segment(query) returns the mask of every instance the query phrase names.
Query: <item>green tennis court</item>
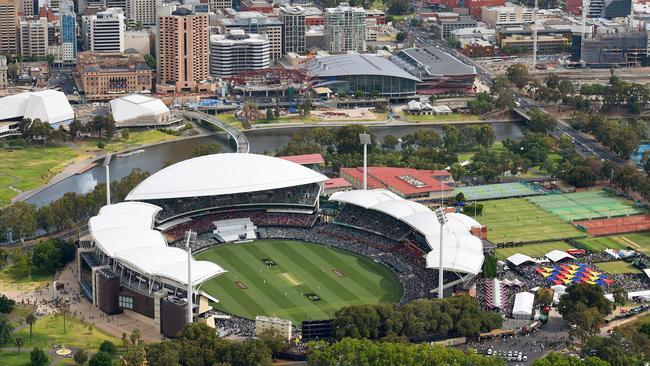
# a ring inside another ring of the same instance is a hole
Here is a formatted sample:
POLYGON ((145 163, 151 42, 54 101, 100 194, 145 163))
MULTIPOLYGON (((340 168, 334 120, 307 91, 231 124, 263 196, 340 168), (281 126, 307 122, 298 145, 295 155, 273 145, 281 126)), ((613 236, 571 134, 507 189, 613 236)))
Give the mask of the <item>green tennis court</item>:
POLYGON ((488 227, 488 239, 494 243, 517 242, 526 242, 540 240, 556 241, 570 238, 587 237, 584 233, 559 218, 536 206, 523 198, 513 198, 500 200, 484 201, 483 215, 476 218, 480 223, 488 227))
POLYGON ((460 187, 456 188, 455 193, 457 194, 462 192, 468 201, 479 200, 486 200, 504 198, 522 197, 542 194, 541 192, 525 182, 515 182, 511 183, 494 184, 473 186, 460 187))
POLYGON ((321 245, 292 241, 270 240, 259 240, 251 243, 218 245, 196 255, 197 259, 208 260, 220 265, 229 272, 208 281, 201 288, 219 300, 215 308, 228 313, 251 319, 258 315, 275 316, 298 323, 304 320, 330 319, 337 310, 344 306, 358 304, 397 303, 401 297, 402 287, 395 275, 386 267, 367 258, 321 245))
POLYGON ((593 190, 589 191, 563 194, 553 194, 541 196, 529 197, 528 200, 534 204, 547 211, 562 218, 564 221, 572 221, 585 220, 623 216, 645 213, 645 210, 636 207, 629 201, 617 197, 601 190, 593 190))

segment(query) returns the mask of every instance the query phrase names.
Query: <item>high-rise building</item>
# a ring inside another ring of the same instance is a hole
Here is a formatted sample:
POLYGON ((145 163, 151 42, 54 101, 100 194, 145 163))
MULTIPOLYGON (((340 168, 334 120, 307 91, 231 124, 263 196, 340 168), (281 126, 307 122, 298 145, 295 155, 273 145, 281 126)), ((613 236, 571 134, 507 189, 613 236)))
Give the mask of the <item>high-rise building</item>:
POLYGON ((38 0, 19 0, 20 9, 19 9, 23 16, 26 17, 31 17, 37 14, 38 10, 38 0))
POLYGON ((0 55, 0 90, 6 90, 8 86, 8 69, 7 60, 5 56, 0 55))
POLYGON ((72 63, 76 62, 77 47, 76 26, 76 15, 74 11, 74 2, 71 0, 61 0, 60 5, 60 36, 61 40, 60 57, 60 61, 64 63, 72 63))
POLYGON ((269 67, 270 61, 270 42, 263 37, 255 34, 246 34, 243 30, 238 29, 229 31, 227 35, 214 35, 210 37, 210 75, 218 77, 226 77, 233 76, 241 72, 245 71, 261 69, 269 67))
POLYGON ((591 0, 589 4, 589 10, 587 15, 590 17, 599 18, 606 18, 608 19, 620 17, 626 17, 632 14, 632 0, 591 0))
POLYGON ((258 12, 236 12, 232 18, 221 18, 218 20, 224 30, 241 29, 250 34, 258 34, 263 36, 270 42, 271 48, 271 59, 276 60, 281 58, 283 54, 282 49, 282 30, 283 24, 278 18, 270 17, 265 14, 258 12))
POLYGON ((173 85, 176 92, 189 92, 195 90, 200 82, 208 79, 208 43, 209 29, 208 14, 197 14, 185 8, 178 7, 168 15, 164 14, 160 16, 158 22, 159 26, 158 45, 158 59, 157 66, 159 84, 173 85))
POLYGON ((306 15, 303 7, 286 5, 280 7, 279 13, 279 17, 283 24, 283 53, 292 52, 301 54, 306 52, 306 15))
POLYGON ((13 54, 17 53, 18 43, 17 37, 18 25, 17 0, 0 0, 0 54, 13 54))
POLYGON ((350 51, 356 51, 361 52, 366 50, 365 35, 365 10, 361 7, 352 7, 347 3, 340 3, 338 7, 334 8, 327 8, 325 12, 325 39, 328 50, 333 53, 340 53, 350 51))
POLYGON ((110 8, 105 11, 99 12, 94 16, 90 17, 89 22, 89 33, 88 37, 90 50, 94 52, 124 52, 124 34, 125 28, 124 17, 122 9, 116 8, 110 8))
POLYGON ((224 9, 233 8, 233 1, 231 0, 210 0, 208 1, 209 7, 209 11, 214 13, 215 12, 220 9, 224 9))
POLYGON ((127 0, 126 3, 125 15, 130 25, 134 26, 141 24, 145 29, 156 25, 157 15, 157 9, 162 6, 162 0, 127 0))
POLYGON ((45 57, 48 53, 48 23, 46 17, 34 20, 24 20, 19 23, 19 33, 20 55, 24 57, 45 57))

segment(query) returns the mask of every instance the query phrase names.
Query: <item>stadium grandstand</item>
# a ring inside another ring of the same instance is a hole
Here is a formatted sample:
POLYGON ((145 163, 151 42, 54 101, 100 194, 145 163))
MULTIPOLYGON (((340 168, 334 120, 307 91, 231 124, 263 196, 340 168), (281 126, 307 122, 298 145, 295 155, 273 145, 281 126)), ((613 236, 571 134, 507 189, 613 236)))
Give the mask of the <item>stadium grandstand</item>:
POLYGON ((219 263, 189 259, 185 247, 184 233, 191 230, 198 235, 190 244, 194 252, 220 245, 236 246, 251 240, 293 240, 318 244, 364 256, 391 269, 401 284, 400 303, 433 296, 437 289, 441 229, 445 293, 466 288, 481 270, 484 258, 481 236, 485 229, 475 220, 460 213, 446 213, 447 222, 443 227, 438 223, 435 213, 422 204, 407 200, 385 189, 334 192, 329 199, 336 210, 331 223, 319 216, 319 197, 327 177, 295 162, 263 155, 225 153, 194 158, 170 166, 148 177, 129 193, 125 202, 105 206, 89 220, 90 240, 78 250, 78 280, 85 296, 106 314, 127 313, 148 321, 165 336, 172 337, 187 323, 187 287, 194 288, 194 320, 214 325, 224 316, 210 307, 228 294, 197 291, 203 284, 227 272, 219 263), (192 283, 188 284, 188 266, 191 267, 192 283))

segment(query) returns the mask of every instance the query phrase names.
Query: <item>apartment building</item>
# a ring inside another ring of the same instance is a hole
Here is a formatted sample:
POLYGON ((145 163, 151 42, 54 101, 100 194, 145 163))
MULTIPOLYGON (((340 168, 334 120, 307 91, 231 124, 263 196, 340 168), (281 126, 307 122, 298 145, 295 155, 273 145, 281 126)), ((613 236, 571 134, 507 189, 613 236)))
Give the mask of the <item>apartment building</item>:
POLYGON ((366 28, 365 21, 366 16, 365 11, 362 7, 352 7, 347 3, 340 3, 338 7, 334 8, 327 8, 325 12, 325 20, 324 27, 325 39, 328 51, 332 53, 341 53, 349 51, 355 51, 362 52, 366 50, 365 31, 366 28))

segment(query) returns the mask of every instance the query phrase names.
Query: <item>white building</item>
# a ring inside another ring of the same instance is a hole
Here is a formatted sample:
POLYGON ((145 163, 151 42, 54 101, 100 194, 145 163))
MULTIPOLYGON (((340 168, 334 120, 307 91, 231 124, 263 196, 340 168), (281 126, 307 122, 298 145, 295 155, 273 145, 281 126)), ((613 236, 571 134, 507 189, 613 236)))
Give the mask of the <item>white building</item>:
POLYGON ((265 38, 256 34, 246 34, 242 29, 235 29, 229 31, 227 35, 214 35, 210 37, 210 75, 218 77, 225 77, 232 76, 244 71, 263 69, 269 67, 270 63, 270 42, 265 38))
POLYGON ((365 20, 366 16, 365 11, 362 7, 352 7, 347 3, 340 3, 338 7, 334 8, 327 8, 325 12, 325 20, 324 27, 325 39, 328 51, 334 53, 341 53, 349 51, 355 51, 362 52, 366 50, 366 40, 365 33, 366 27, 365 20))
POLYGON ((156 25, 157 15, 157 9, 162 6, 162 0, 127 0, 126 3, 125 15, 130 25, 134 26, 140 24, 145 28, 151 27, 156 25))
POLYGON ((43 90, 45 91, 21 93, 9 96, 0 99, 0 120, 15 120, 23 118, 33 120, 38 119, 43 122, 49 123, 53 128, 70 123, 75 117, 74 112, 67 99, 64 93, 53 90, 43 90))
POLYGON ((109 108, 117 127, 144 126, 161 126, 168 125, 175 122, 168 107, 159 99, 141 95, 134 94, 111 100, 109 103, 109 108))
POLYGON ((284 5, 280 7, 279 13, 279 17, 283 24, 283 53, 294 52, 300 54, 306 53, 306 32, 307 28, 306 23, 306 14, 304 8, 297 6, 284 5))
POLYGON ((95 15, 88 18, 88 28, 89 32, 88 37, 89 45, 89 49, 94 52, 124 52, 124 42, 125 20, 122 10, 118 8, 110 8, 105 11, 99 12, 95 15))
POLYGON ((482 8, 481 17, 484 22, 493 27, 497 25, 505 25, 518 24, 531 23, 533 19, 533 11, 529 8, 516 5, 504 5, 506 6, 486 7, 482 8))
POLYGON ((39 18, 41 19, 29 20, 21 20, 19 26, 19 42, 20 54, 25 57, 45 57, 48 53, 48 23, 46 18, 39 18))

